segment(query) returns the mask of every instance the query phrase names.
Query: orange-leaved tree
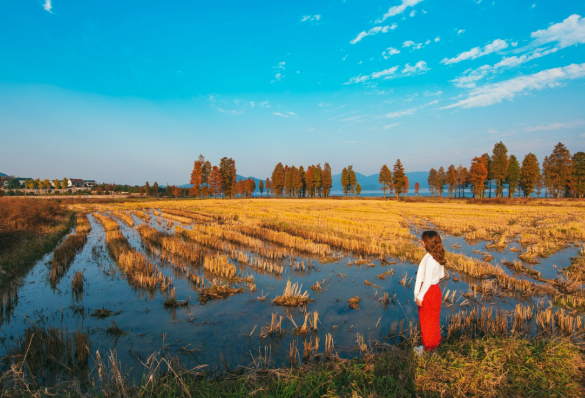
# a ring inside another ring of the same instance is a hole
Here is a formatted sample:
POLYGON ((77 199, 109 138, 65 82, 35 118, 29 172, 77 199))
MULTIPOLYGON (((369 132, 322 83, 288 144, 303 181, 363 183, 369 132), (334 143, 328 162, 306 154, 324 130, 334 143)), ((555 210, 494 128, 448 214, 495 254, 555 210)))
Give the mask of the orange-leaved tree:
POLYGON ((480 158, 477 157, 473 158, 469 173, 469 181, 473 187, 473 193, 476 198, 482 197, 484 190, 485 186, 484 186, 487 176, 488 172, 484 161, 480 158))

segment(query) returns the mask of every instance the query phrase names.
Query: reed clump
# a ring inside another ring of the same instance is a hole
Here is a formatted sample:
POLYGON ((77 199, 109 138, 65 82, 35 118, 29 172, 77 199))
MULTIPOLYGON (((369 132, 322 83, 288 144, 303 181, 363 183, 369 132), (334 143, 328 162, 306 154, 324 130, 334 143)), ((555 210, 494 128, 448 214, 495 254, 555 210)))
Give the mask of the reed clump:
POLYGON ((90 339, 88 333, 80 330, 71 333, 66 329, 36 325, 27 328, 22 336, 16 338, 14 346, 10 350, 13 363, 21 359, 26 366, 26 371, 30 377, 43 379, 52 373, 72 373, 78 370, 86 368, 88 364, 90 339))
POLYGON ((291 284, 289 279, 282 295, 276 297, 272 302, 274 304, 284 306, 305 306, 310 302, 315 300, 311 300, 307 291, 302 292, 302 283, 299 287, 298 283, 291 284))
POLYGON ((83 295, 84 287, 84 283, 86 280, 83 275, 85 271, 85 269, 81 270, 83 271, 76 271, 73 276, 71 284, 72 293, 76 299, 78 299, 83 295))
POLYGON ((15 309, 18 304, 18 287, 16 283, 11 283, 6 286, 0 291, 0 326, 10 321, 12 316, 15 309))
POLYGON ((282 323, 283 317, 277 315, 279 314, 272 313, 271 321, 269 325, 262 327, 260 334, 260 338, 264 338, 270 336, 280 336, 284 335, 285 331, 282 327, 282 323))
POLYGON ((163 304, 165 308, 170 308, 187 307, 189 304, 189 300, 180 301, 176 300, 175 293, 175 288, 173 287, 170 291, 169 295, 163 304))
POLYGON ((233 287, 228 284, 223 284, 217 281, 213 281, 211 286, 200 288, 198 295, 198 300, 203 304, 210 300, 217 299, 224 299, 228 297, 239 293, 243 293, 246 289, 239 287, 233 287))

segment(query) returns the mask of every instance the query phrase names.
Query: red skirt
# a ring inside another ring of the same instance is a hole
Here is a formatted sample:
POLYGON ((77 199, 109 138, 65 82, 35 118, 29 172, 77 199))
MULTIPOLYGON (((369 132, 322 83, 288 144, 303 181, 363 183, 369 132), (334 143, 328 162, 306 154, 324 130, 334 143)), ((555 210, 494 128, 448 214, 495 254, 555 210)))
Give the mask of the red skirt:
POLYGON ((418 307, 418 311, 420 324, 422 341, 425 351, 429 351, 433 350, 439 346, 441 340, 440 321, 440 314, 442 299, 442 295, 439 284, 431 285, 431 286, 424 296, 423 298, 422 305, 418 307))

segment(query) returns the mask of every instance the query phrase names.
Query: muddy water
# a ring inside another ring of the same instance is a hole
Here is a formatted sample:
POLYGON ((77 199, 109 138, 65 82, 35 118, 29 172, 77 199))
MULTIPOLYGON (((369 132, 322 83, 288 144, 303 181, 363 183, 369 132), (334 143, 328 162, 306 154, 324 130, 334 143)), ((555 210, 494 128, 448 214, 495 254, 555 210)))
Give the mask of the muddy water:
MULTIPOLYGON (((197 292, 188 281, 179 277, 154 254, 147 252, 143 246, 136 227, 145 222, 135 217, 134 229, 120 221, 120 229, 132 247, 142 251, 168 275, 173 275, 177 300, 191 299, 189 307, 167 310, 163 305, 166 297, 159 292, 147 293, 133 290, 121 274, 106 250, 104 229, 90 214, 89 219, 92 228, 82 252, 77 255, 69 270, 54 290, 50 288, 49 277, 51 254, 44 257, 21 283, 18 291, 19 301, 10 318, 0 325, 0 357, 5 354, 15 338, 33 324, 66 328, 70 331, 81 329, 89 331, 92 353, 116 349, 120 360, 130 376, 140 377, 142 370, 140 363, 156 350, 181 355, 187 365, 205 365, 211 370, 227 365, 231 368, 252 363, 251 355, 257 356, 259 349, 268 353, 275 366, 288 364, 289 345, 295 341, 301 354, 303 337, 290 334, 293 324, 285 317, 290 313, 297 324, 302 324, 304 316, 300 309, 288 309, 270 304, 271 300, 282 293, 287 280, 300 283, 314 301, 308 305, 307 311, 319 313, 319 330, 305 336, 314 340, 320 338, 319 352, 323 352, 327 332, 332 334, 338 354, 346 358, 358 355, 356 339, 359 332, 366 341, 392 342, 386 338, 394 321, 418 321, 416 307, 412 299, 417 264, 401 262, 385 266, 374 260, 374 266, 350 266, 348 256, 334 263, 320 264, 317 259, 296 255, 294 260, 313 264, 314 268, 302 273, 289 269, 279 278, 245 269, 254 276, 257 291, 238 294, 223 300, 210 301, 203 305, 197 301, 197 292), (287 331, 286 335, 260 339, 260 328, 270 323, 272 312, 284 316, 283 326, 287 331), (87 281, 82 299, 76 302, 71 293, 71 279, 75 271, 83 270, 87 281), (98 308, 109 309, 118 314, 105 319, 97 319, 89 315, 98 308), (126 334, 113 336, 105 331, 114 321, 126 334), (383 306, 378 300, 385 292, 396 297, 388 306, 383 306), (350 309, 347 299, 358 295, 361 299, 359 309, 350 309), (324 281, 323 289, 317 293, 309 288, 317 281, 324 281), (382 280, 375 276, 393 268, 395 274, 382 280), (412 282, 405 286, 398 282, 405 277, 412 282)), ((485 242, 469 244, 461 238, 445 237, 446 249, 479 258, 473 250, 487 251, 494 256, 493 262, 515 259, 518 253, 485 249, 485 242), (452 242, 461 245, 461 249, 452 249, 452 242)), ((569 248, 559 252, 534 267, 546 278, 554 278, 559 268, 569 265, 569 257, 576 255, 578 249, 569 248)), ((468 292, 469 286, 461 276, 454 273, 461 281, 455 283, 452 278, 442 286, 443 291, 457 291, 455 303, 466 301, 460 294, 468 292)), ((518 302, 513 299, 496 299, 489 304, 511 311, 518 302)), ((166 221, 151 213, 150 226, 168 232, 166 221)), ((443 324, 450 314, 471 306, 466 307, 458 305, 444 306, 441 315, 443 324)))

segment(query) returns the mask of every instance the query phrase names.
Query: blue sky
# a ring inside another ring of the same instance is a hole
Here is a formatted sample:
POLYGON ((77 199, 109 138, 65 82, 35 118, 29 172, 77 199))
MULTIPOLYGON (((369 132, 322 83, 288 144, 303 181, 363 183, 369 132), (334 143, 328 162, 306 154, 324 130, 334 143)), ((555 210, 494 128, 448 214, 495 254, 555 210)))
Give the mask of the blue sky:
POLYGON ((0 172, 40 178, 70 177, 136 184, 152 181, 173 184, 186 183, 194 161, 201 152, 215 164, 222 156, 234 157, 240 175, 269 176, 276 162, 299 165, 329 162, 335 174, 350 163, 362 174, 375 174, 384 163, 393 164, 399 157, 409 172, 452 164, 468 166, 472 157, 491 150, 501 139, 518 158, 532 151, 542 160, 560 140, 573 152, 585 150, 585 1, 424 0, 228 1, 205 2, 192 0, 154 1, 4 0, 0 2, 0 128, 1 144, 0 172))

